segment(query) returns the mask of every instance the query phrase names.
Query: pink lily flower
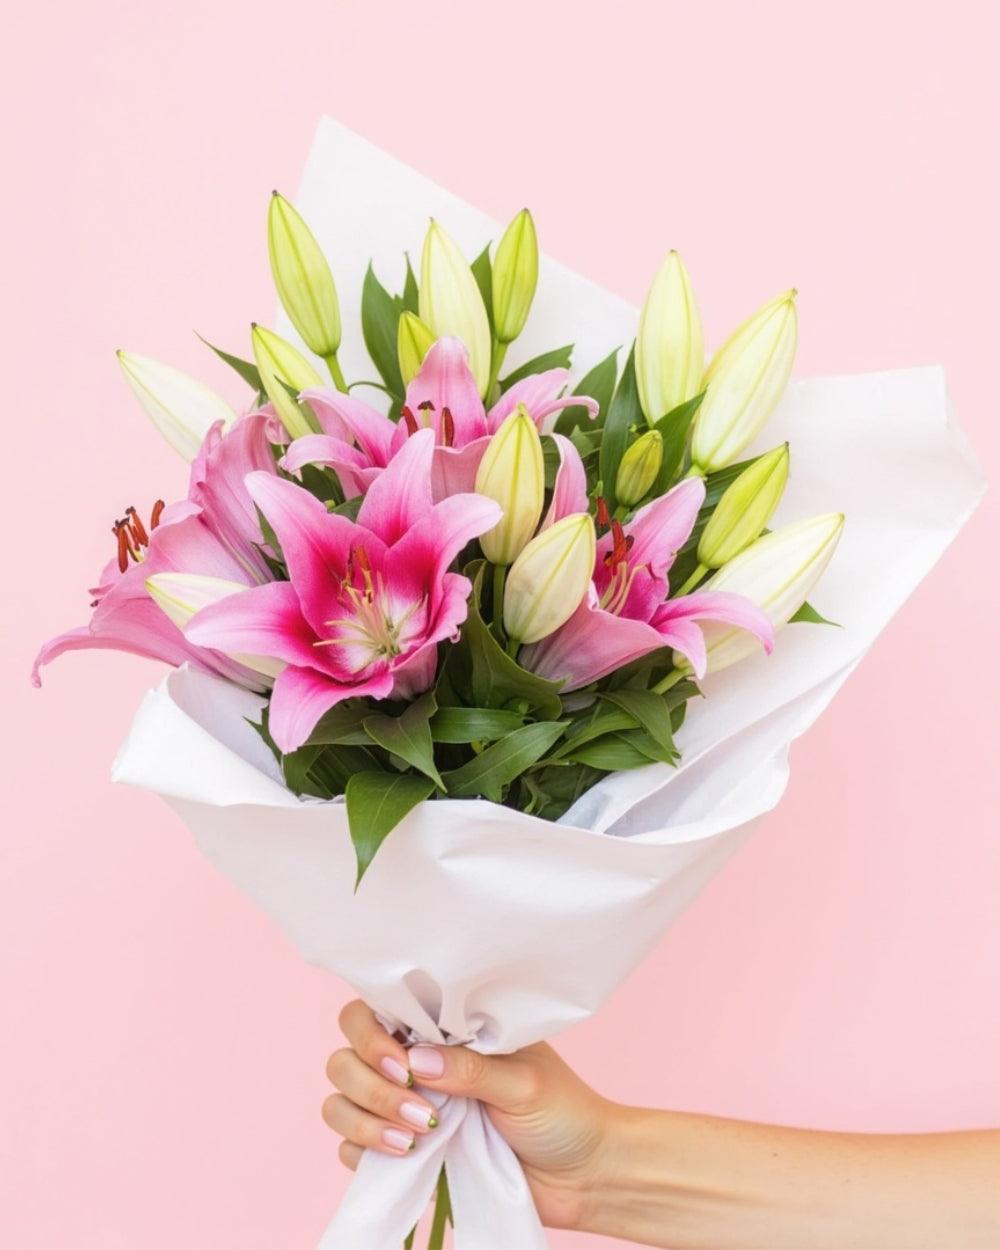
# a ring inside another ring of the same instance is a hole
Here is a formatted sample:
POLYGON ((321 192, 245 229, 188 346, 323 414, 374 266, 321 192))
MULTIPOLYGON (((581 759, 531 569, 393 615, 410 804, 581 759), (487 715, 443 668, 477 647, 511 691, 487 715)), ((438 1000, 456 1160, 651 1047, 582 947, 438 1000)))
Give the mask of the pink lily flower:
POLYGON ((297 484, 257 472, 247 476, 247 491, 269 521, 282 548, 290 580, 257 587, 204 608, 193 617, 186 630, 187 641, 231 653, 271 657, 287 664, 274 681, 268 724, 277 746, 287 753, 303 744, 323 713, 343 699, 360 696, 410 698, 429 687, 435 678, 438 641, 456 638, 466 615, 471 582, 448 568, 466 543, 496 525, 502 514, 495 502, 473 494, 456 495, 434 504, 431 483, 435 438, 429 428, 411 436, 367 490, 356 522, 333 512, 297 484))
POLYGON ((706 666, 705 642, 697 620, 722 621, 754 633, 769 654, 773 647, 773 629, 766 614, 744 597, 733 593, 702 591, 668 601, 668 570, 693 528, 705 495, 704 481, 692 477, 638 511, 629 523, 611 522, 611 530, 598 541, 594 577, 588 596, 570 619, 553 634, 520 650, 519 663, 550 680, 564 680, 566 691, 576 690, 655 650, 666 647, 676 649, 688 659, 697 678, 703 676, 706 666))
POLYGON ((568 382, 568 371, 559 367, 528 377, 513 385, 487 413, 468 365, 468 352, 459 338, 443 337, 431 346, 421 368, 407 388, 401 419, 397 424, 362 401, 328 390, 309 390, 302 394, 326 432, 295 439, 281 463, 286 472, 296 472, 309 462, 334 468, 348 497, 363 493, 414 432, 424 427, 434 430, 435 444, 433 487, 435 500, 472 491, 478 466, 490 437, 519 403, 523 403, 539 429, 545 433, 552 417, 566 406, 582 405, 596 416, 598 404, 587 397, 560 394, 568 382))
POLYGON ((267 414, 252 414, 242 418, 223 436, 220 422, 211 428, 192 467, 188 500, 166 506, 159 500, 146 523, 131 506, 113 528, 118 550, 102 571, 99 585, 91 590, 93 614, 89 622, 45 642, 33 665, 32 682, 41 685, 40 668, 67 650, 85 649, 116 649, 178 666, 186 662, 255 690, 266 688, 262 676, 224 654, 192 645, 149 596, 145 583, 151 575, 164 572, 200 573, 254 586, 273 577, 257 546, 263 543, 253 506, 243 486, 243 477, 251 470, 276 473, 269 443, 267 414))

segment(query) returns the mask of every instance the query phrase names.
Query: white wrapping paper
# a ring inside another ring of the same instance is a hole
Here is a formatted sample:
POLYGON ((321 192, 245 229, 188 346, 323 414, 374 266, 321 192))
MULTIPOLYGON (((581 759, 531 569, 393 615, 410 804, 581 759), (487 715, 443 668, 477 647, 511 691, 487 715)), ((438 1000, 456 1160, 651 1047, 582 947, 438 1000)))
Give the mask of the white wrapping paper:
MULTIPOLYGON (((843 628, 796 625, 781 633, 773 658, 753 658, 708 680, 677 740, 684 754, 679 768, 656 765, 606 778, 554 824, 483 801, 435 801, 416 808, 384 843, 355 895, 354 860, 342 801, 299 800, 284 789, 273 759, 243 717, 256 717, 260 699, 200 673, 178 670, 145 698, 115 765, 114 778, 160 792, 188 825, 207 857, 273 917, 306 958, 342 976, 378 1011, 428 1042, 466 1041, 485 1052, 508 1051, 551 1035, 594 1012, 783 794, 789 743, 809 726, 971 513, 983 490, 981 475, 949 413, 942 371, 931 368, 795 383, 766 432, 766 445, 791 440, 792 476, 778 521, 836 509, 849 516, 842 544, 813 601, 843 628)), ((531 1250, 546 1244, 519 1165, 479 1105, 445 1099, 438 1128, 402 1160, 368 1153, 321 1244, 323 1250, 396 1250, 430 1198, 442 1160, 447 1162, 459 1250, 531 1250)), ((437 216, 471 253, 497 234, 497 224, 336 124, 321 123, 298 202, 331 257, 347 319, 342 360, 348 377, 369 376, 357 326, 350 322, 369 255, 390 286, 399 274, 399 253, 418 244, 429 215, 437 216)), ((556 264, 546 261, 521 358, 574 337, 581 371, 633 336, 637 314, 627 304, 556 264)))

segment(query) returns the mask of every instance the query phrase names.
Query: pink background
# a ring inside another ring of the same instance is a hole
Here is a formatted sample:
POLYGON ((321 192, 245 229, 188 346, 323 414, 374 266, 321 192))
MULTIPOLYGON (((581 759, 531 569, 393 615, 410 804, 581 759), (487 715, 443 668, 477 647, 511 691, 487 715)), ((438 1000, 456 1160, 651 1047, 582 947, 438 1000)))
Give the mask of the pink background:
MULTIPOLYGON (((262 223, 271 186, 293 191, 319 114, 328 111, 498 217, 531 203, 549 252, 637 302, 663 250, 680 247, 694 277, 712 343, 763 299, 793 282, 801 291, 800 375, 943 362, 959 412, 992 476, 998 461, 995 41, 978 5, 618 4, 324 3, 24 3, 5 17, 3 93, 10 138, 3 311, 7 410, 4 540, 8 567, 5 616, 7 809, 0 902, 3 1036, 0 1069, 0 1241, 6 1249, 295 1250, 313 1245, 347 1179, 318 1113, 345 987, 306 967, 260 913, 200 859, 181 825, 156 798, 109 785, 109 762, 156 667, 116 655, 69 656, 34 693, 25 676, 37 641, 85 618, 87 585, 111 551, 110 522, 126 505, 180 492, 184 473, 126 393, 111 352, 121 345, 171 361, 238 395, 191 330, 242 351, 249 319, 273 314, 262 223)), ((996 611, 998 502, 992 496, 815 729, 796 747, 790 793, 765 826, 597 1019, 561 1038, 562 1051, 596 1087, 619 1099, 829 1127, 921 1129, 1000 1124, 1000 869, 996 611)))

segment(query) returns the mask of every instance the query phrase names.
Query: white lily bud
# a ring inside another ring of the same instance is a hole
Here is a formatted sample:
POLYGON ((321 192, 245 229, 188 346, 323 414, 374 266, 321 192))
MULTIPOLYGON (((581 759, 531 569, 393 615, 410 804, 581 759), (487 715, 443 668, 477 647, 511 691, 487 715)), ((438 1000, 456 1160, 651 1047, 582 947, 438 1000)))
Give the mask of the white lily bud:
POLYGON ((470 265, 456 243, 436 222, 432 220, 423 245, 419 294, 419 312, 421 320, 430 328, 436 338, 451 335, 463 340, 469 354, 469 365, 481 395, 485 394, 489 382, 491 361, 491 336, 486 308, 470 265))
POLYGON ((416 376, 428 351, 436 340, 432 331, 417 315, 409 311, 405 311, 400 315, 397 331, 397 350, 399 367, 404 387, 416 376))
POLYGON ((313 424, 306 409, 289 394, 288 386, 297 392, 310 388, 324 385, 323 379, 311 364, 295 347, 273 331, 252 322, 251 331, 252 350, 264 390, 283 422, 292 439, 317 432, 318 427, 313 424))
POLYGON ((508 565, 519 555, 534 534, 541 517, 545 490, 543 453, 537 428, 524 405, 520 403, 503 422, 488 444, 476 475, 475 492, 495 500, 503 510, 503 517, 496 527, 479 537, 484 556, 493 564, 508 565))
MULTIPOLYGON (((146 579, 145 586, 151 598, 179 630, 183 631, 193 616, 203 608, 239 593, 247 591, 250 587, 242 583, 206 575, 166 572, 153 575, 146 579)), ((241 655, 232 655, 234 660, 268 677, 276 677, 285 666, 283 662, 267 657, 241 655)))
POLYGON ((705 473, 713 472, 733 462, 759 433, 781 399, 790 377, 797 343, 796 291, 790 290, 772 300, 735 331, 715 355, 704 376, 706 393, 695 419, 691 453, 693 465, 705 473))
POLYGON ((663 438, 658 430, 649 430, 627 449, 620 462, 615 483, 615 494, 618 501, 628 508, 640 502, 653 487, 662 466, 663 454, 663 438))
POLYGON ((152 359, 119 350, 116 355, 124 375, 143 408, 171 447, 189 462, 196 457, 206 434, 213 424, 220 419, 228 426, 238 415, 228 403, 207 386, 172 367, 152 359))
POLYGON ((531 213, 524 209, 511 221, 497 247, 492 268, 492 298, 495 333, 499 343, 508 344, 516 339, 524 328, 537 287, 539 263, 537 236, 531 213))
POLYGON ((504 593, 504 627, 509 637, 521 643, 536 642, 554 632, 571 617, 587 594, 593 576, 596 551, 596 536, 592 519, 587 513, 576 513, 563 518, 531 540, 516 559, 509 572, 504 593))
POLYGON ((697 552, 699 563, 706 568, 720 568, 733 559, 760 535, 773 515, 783 494, 789 472, 789 445, 784 443, 758 459, 740 474, 725 491, 702 533, 697 552))
MULTIPOLYGON (((777 631, 799 610, 826 569, 838 544, 844 524, 843 514, 826 514, 787 525, 760 538, 717 573, 704 586, 705 590, 735 592, 752 601, 766 613, 777 631)), ((708 657, 708 671, 715 672, 758 650, 759 644, 750 632, 713 622, 702 622, 708 657)), ((679 668, 689 667, 684 657, 674 652, 674 663, 679 668)))
POLYGON ((704 345, 702 325, 687 272, 677 252, 671 250, 651 285, 641 314, 635 348, 635 368, 641 407, 648 421, 652 424, 701 391, 704 364, 704 345))
POLYGON ((309 228, 291 203, 276 191, 272 193, 268 215, 268 250, 273 277, 280 300, 294 326, 310 350, 324 358, 335 355, 340 346, 342 330, 338 296, 331 270, 324 254, 309 228))

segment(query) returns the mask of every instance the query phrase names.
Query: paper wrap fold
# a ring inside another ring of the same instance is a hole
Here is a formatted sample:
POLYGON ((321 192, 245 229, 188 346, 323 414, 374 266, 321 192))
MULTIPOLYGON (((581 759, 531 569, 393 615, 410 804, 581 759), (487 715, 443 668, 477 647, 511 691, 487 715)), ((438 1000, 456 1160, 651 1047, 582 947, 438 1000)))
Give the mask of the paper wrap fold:
MULTIPOLYGON (((260 699, 210 676, 179 669, 146 697, 116 762, 114 778, 159 792, 179 814, 211 861, 270 914, 307 959, 338 974, 385 1017, 429 1041, 467 1041, 485 1052, 512 1051, 594 1013, 784 792, 789 744, 812 723, 894 613, 953 539, 983 492, 981 474, 950 416, 942 371, 932 368, 794 383, 766 432, 766 446, 790 439, 793 471, 777 522, 835 509, 849 518, 838 553, 814 596, 816 606, 841 628, 795 625, 781 632, 773 658, 755 657, 707 681, 678 738, 683 761, 610 776, 589 792, 555 825, 485 801, 436 801, 418 806, 386 840, 355 894, 353 854, 342 801, 299 800, 284 789, 273 759, 244 718, 257 716, 260 699)), ((546 1245, 520 1166, 479 1105, 453 1099, 442 1104, 439 1127, 402 1160, 368 1153, 321 1244, 324 1250, 396 1250, 430 1198, 442 1160, 447 1162, 459 1250, 530 1249, 546 1245)), ((368 256, 391 283, 403 250, 417 245, 429 214, 438 217, 470 252, 498 234, 495 223, 341 127, 325 120, 310 158, 298 203, 330 256, 345 310, 356 308, 368 256)), ((637 313, 622 301, 553 262, 545 262, 522 357, 575 337, 581 371, 633 336, 637 313)), ((348 325, 341 357, 348 377, 369 376, 357 329, 348 325)))

